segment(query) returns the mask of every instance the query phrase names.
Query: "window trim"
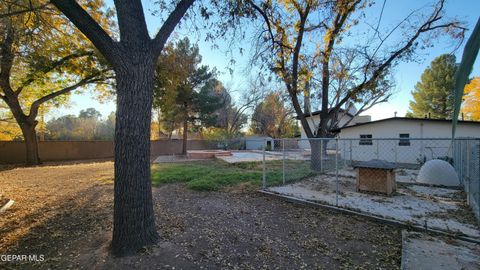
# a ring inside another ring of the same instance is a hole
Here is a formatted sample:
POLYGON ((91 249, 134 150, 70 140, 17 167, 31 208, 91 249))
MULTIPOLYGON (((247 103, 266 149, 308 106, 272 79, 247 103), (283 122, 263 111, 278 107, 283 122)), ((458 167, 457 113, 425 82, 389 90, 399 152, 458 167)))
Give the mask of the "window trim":
POLYGON ((373 145, 373 141, 372 138, 373 138, 372 134, 361 134, 360 133, 359 138, 360 136, 359 145, 373 145))
POLYGON ((401 146, 410 146, 410 134, 408 133, 399 133, 399 140, 398 145, 401 146), (402 136, 403 134, 403 138, 402 136))

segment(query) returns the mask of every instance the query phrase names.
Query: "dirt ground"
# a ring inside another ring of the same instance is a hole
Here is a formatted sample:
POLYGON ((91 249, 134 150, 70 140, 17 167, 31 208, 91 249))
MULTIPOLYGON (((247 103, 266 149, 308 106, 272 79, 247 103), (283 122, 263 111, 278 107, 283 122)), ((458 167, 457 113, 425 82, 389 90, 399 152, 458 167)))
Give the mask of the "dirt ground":
POLYGON ((238 187, 218 192, 200 192, 188 190, 182 185, 164 185, 153 190, 158 231, 161 237, 159 244, 145 249, 137 255, 123 258, 114 258, 108 252, 112 226, 113 162, 101 162, 37 167, 33 168, 7 168, 0 172, 0 193, 14 200, 14 206, 5 213, 0 214, 0 255, 16 254, 21 255, 42 254, 45 261, 31 262, 0 262, 0 268, 73 269, 183 269, 199 268, 256 269, 322 269, 349 268, 369 269, 374 268, 398 269, 400 265, 401 250, 401 239, 400 230, 394 227, 320 209, 289 203, 238 187))

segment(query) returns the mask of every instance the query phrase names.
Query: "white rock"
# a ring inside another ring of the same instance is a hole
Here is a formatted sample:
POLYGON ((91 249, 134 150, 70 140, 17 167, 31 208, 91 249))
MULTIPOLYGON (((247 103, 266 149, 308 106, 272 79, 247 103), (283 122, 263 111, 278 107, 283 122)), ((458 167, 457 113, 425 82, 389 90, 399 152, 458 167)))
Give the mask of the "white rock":
POLYGON ((460 184, 459 181, 458 176, 454 169, 452 165, 445 161, 437 159, 433 159, 426 162, 421 168, 417 177, 417 182, 422 183, 437 185, 452 186, 457 186, 460 184))

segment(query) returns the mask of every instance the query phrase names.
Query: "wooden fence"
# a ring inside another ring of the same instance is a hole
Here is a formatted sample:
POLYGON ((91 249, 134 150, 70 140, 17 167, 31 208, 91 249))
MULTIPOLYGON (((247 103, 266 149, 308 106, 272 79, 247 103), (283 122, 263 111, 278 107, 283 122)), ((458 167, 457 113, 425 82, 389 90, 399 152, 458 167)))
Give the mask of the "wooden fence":
MULTIPOLYGON (((91 159, 106 159, 113 158, 114 146, 113 141, 39 141, 39 155, 41 160, 45 162, 48 161, 86 160, 91 159)), ((13 164, 24 163, 26 154, 25 146, 23 141, 0 141, 0 163, 9 164, 13 164)), ((151 157, 162 155, 176 155, 181 154, 182 144, 182 140, 157 140, 151 142, 151 157)), ((189 140, 187 146, 188 150, 210 149, 214 146, 210 143, 200 140, 189 140)))

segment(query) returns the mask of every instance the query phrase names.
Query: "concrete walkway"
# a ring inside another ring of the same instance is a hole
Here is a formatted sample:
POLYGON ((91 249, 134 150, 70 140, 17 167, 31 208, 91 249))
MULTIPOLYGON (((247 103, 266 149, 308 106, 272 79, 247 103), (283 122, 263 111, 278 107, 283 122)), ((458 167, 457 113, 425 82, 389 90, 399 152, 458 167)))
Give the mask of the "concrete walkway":
POLYGON ((401 269, 406 270, 428 270, 432 269, 439 270, 463 269, 467 270, 471 269, 473 270, 480 269, 480 246, 476 244, 468 242, 441 237, 434 237, 426 234, 415 232, 409 232, 404 230, 402 233, 402 254, 401 269))

